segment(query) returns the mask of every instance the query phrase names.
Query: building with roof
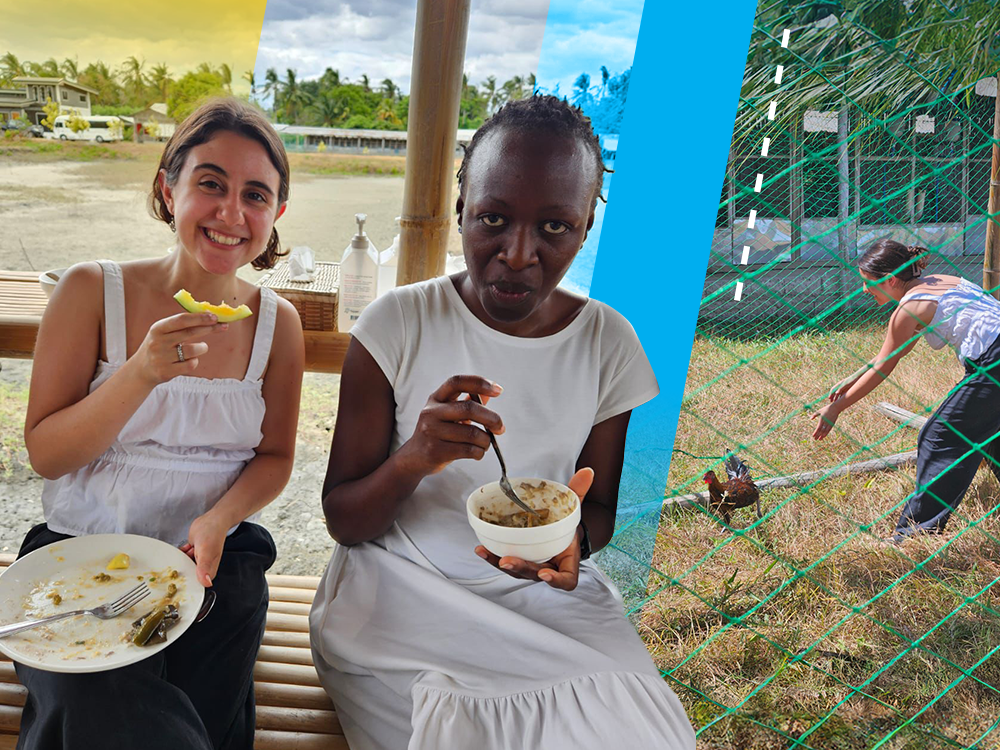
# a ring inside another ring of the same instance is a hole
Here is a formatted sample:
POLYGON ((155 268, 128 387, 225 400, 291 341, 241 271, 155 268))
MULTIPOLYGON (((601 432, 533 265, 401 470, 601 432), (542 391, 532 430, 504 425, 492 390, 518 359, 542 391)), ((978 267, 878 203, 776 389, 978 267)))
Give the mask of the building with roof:
POLYGON ((34 124, 40 123, 46 116, 43 108, 49 100, 59 104, 62 114, 77 114, 88 118, 91 113, 91 96, 99 94, 96 90, 64 78, 18 76, 12 81, 18 88, 0 89, 0 119, 4 120, 25 118, 34 124))
POLYGON ((136 140, 140 142, 145 138, 150 137, 157 140, 165 140, 172 136, 176 128, 177 124, 175 120, 167 115, 167 103, 155 103, 133 114, 131 120, 133 124, 136 140), (155 133, 151 137, 149 133, 155 133))

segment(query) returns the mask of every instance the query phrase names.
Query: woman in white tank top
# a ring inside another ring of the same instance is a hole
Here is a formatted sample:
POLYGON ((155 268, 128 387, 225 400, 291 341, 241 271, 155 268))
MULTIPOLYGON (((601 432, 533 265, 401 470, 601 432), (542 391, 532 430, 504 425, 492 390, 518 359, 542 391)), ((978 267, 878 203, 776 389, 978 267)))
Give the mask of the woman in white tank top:
POLYGON ((164 149, 150 199, 151 212, 177 232, 176 247, 164 257, 118 264, 106 260, 71 267, 53 292, 38 335, 25 430, 31 466, 46 479, 43 495, 44 522, 30 531, 21 548, 21 555, 70 536, 132 532, 178 545, 195 560, 200 581, 217 592, 216 608, 166 650, 132 666, 96 674, 56 674, 16 665, 28 693, 17 747, 43 750, 108 748, 252 750, 255 720, 252 672, 268 606, 264 573, 276 556, 270 534, 252 521, 286 484, 292 467, 304 349, 299 317, 291 304, 236 277, 241 266, 272 267, 281 251, 273 224, 284 211, 288 193, 288 165, 281 141, 257 110, 232 98, 207 103, 181 124, 164 149), (227 325, 218 323, 214 315, 181 312, 172 295, 183 287, 196 298, 250 306, 253 316, 227 325))
POLYGON ((840 384, 827 405, 818 412, 819 421, 813 436, 819 440, 827 435, 841 413, 873 390, 891 373, 900 359, 912 350, 921 335, 934 350, 950 346, 966 369, 966 377, 952 390, 922 428, 918 439, 917 488, 906 502, 891 541, 898 543, 917 533, 940 534, 969 487, 980 463, 984 460, 1000 479, 1000 361, 1000 303, 976 285, 960 277, 944 275, 920 276, 930 251, 885 239, 873 244, 857 263, 865 282, 864 287, 881 305, 893 301, 900 303, 891 316, 883 347, 862 374, 840 384))

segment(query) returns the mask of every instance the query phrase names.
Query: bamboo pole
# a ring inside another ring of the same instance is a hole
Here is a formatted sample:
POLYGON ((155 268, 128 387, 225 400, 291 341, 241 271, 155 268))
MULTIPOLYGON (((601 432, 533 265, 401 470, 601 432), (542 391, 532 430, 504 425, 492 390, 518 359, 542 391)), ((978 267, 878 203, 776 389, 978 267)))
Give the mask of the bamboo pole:
POLYGON ((397 275, 398 287, 444 274, 448 232, 454 208, 451 204, 456 137, 471 0, 418 0, 411 79, 403 208, 400 223, 400 246, 397 275))
POLYGON ((919 429, 925 424, 928 418, 914 413, 890 403, 886 402, 880 402, 875 405, 874 410, 878 413, 888 418, 907 426, 919 429))
MULTIPOLYGON (((983 274, 983 288, 1000 300, 1000 235, 1000 219, 990 218, 987 225, 983 274)), ((991 216, 1000 211, 1000 161, 1000 75, 998 73, 994 123, 991 174, 988 207, 988 211, 991 216)))

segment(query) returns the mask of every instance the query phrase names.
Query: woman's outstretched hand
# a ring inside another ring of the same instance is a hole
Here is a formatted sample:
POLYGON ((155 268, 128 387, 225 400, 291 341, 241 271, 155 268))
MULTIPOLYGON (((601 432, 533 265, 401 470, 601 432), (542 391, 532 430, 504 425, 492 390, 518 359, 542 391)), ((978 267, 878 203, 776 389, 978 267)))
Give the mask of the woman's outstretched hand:
POLYGON ((812 418, 819 420, 812 436, 815 440, 820 440, 827 436, 832 429, 838 418, 841 412, 840 402, 836 401, 822 408, 815 413, 812 418))
POLYGON ((485 402, 488 398, 500 396, 501 387, 481 376, 452 376, 433 393, 422 410, 412 436, 397 452, 397 458, 407 470, 420 477, 436 473, 453 461, 464 458, 481 459, 490 447, 489 430, 495 434, 502 434, 505 428, 499 415, 480 404, 462 397, 466 394, 479 394, 485 402))
MULTIPOLYGON (((547 561, 540 563, 533 563, 512 556, 498 557, 482 546, 475 547, 476 554, 512 577, 530 580, 543 581, 554 588, 571 591, 577 587, 581 552, 580 545, 580 529, 570 544, 564 551, 547 561)), ((589 467, 577 471, 567 486, 576 493, 582 502, 593 482, 594 472, 589 467)))

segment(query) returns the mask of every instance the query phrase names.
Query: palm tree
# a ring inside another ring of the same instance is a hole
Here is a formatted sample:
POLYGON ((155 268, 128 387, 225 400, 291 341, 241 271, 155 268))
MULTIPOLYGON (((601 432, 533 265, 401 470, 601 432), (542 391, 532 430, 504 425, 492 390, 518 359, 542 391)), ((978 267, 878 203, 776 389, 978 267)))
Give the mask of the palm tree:
POLYGON ((600 68, 602 76, 602 81, 599 93, 600 98, 601 96, 602 98, 606 91, 610 74, 608 69, 604 64, 600 68))
POLYGON ((21 63, 14 53, 7 51, 0 59, 0 70, 2 70, 2 78, 5 83, 9 83, 13 78, 27 75, 27 69, 25 64, 21 63))
POLYGON ((487 114, 491 115, 495 113, 498 104, 497 100, 496 77, 492 75, 487 77, 482 84, 487 108, 487 114))
POLYGON ((296 78, 296 71, 290 68, 286 72, 286 81, 282 84, 281 99, 281 110, 285 120, 290 124, 295 124, 301 113, 310 103, 310 97, 301 87, 296 78))
POLYGON ((363 74, 361 77, 361 84, 365 92, 370 91, 370 83, 369 78, 367 74, 363 74))
POLYGON ((61 75, 70 81, 76 81, 79 75, 79 70, 77 58, 65 58, 60 68, 61 75))
POLYGON ((255 73, 253 69, 246 70, 241 78, 250 84, 250 100, 252 103, 256 103, 256 84, 255 73))
POLYGON ((231 87, 233 76, 231 67, 226 63, 222 63, 214 72, 219 76, 227 92, 231 93, 231 87))
POLYGON ((330 89, 338 87, 341 85, 341 81, 339 71, 327 67, 319 80, 320 89, 330 89))
POLYGON ((37 77, 45 77, 56 78, 60 77, 59 63, 51 57, 43 63, 26 63, 25 66, 30 74, 37 77))
POLYGON ((122 90, 113 73, 104 62, 98 61, 94 63, 90 63, 81 73, 78 79, 80 83, 98 91, 95 102, 97 104, 112 105, 121 103, 122 90))
POLYGON ((265 82, 262 88, 262 92, 265 99, 271 98, 271 107, 272 113, 276 112, 279 106, 280 86, 280 81, 275 69, 273 67, 267 69, 265 75, 265 82))
POLYGON ((147 76, 149 91, 153 99, 157 102, 167 102, 169 97, 170 89, 174 82, 169 72, 168 66, 164 63, 160 63, 153 66, 147 76))
POLYGON ((392 101, 394 101, 398 93, 399 89, 390 78, 385 78, 381 83, 381 90, 384 97, 392 101))
POLYGON ((146 91, 146 78, 143 72, 145 61, 140 61, 135 55, 131 55, 124 61, 120 67, 121 80, 130 104, 139 108, 147 104, 144 100, 146 91))
POLYGON ((574 82, 574 88, 573 103, 577 106, 583 108, 587 106, 592 99, 590 92, 590 76, 585 73, 581 73, 574 82))
POLYGON ((344 121, 348 115, 348 111, 343 101, 337 97, 331 96, 328 92, 324 91, 312 102, 309 108, 311 113, 315 115, 320 126, 329 127, 333 127, 344 121))

